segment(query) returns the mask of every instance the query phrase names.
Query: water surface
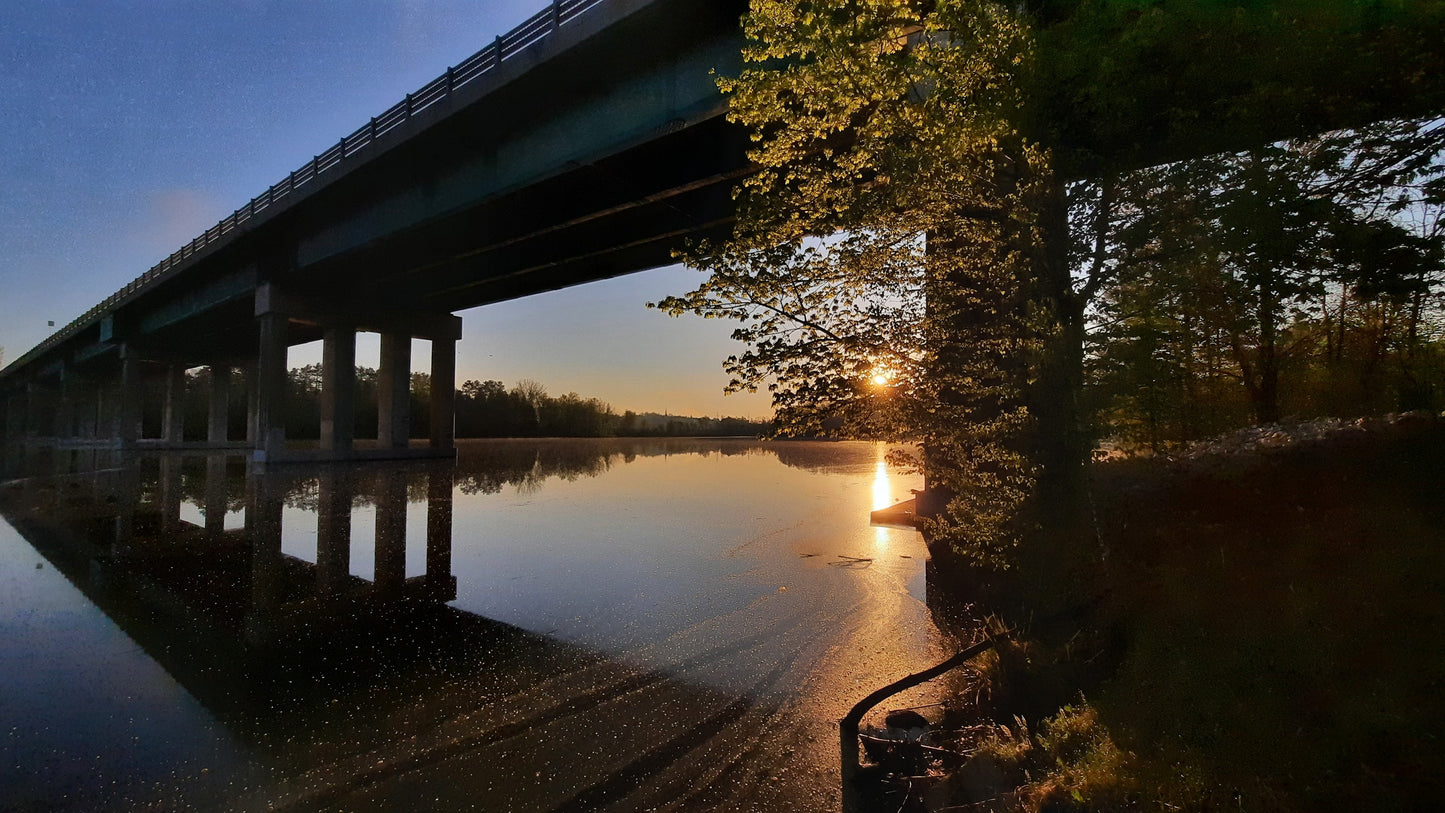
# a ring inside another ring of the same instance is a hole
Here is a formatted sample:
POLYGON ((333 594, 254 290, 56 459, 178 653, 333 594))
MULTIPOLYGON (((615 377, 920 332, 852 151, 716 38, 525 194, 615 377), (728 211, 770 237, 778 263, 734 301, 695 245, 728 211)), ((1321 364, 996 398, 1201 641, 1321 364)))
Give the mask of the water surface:
MULTIPOLYGON (((906 498, 919 481, 887 470, 881 444, 668 440, 464 441, 456 463, 283 467, 249 474, 243 460, 216 456, 120 458, 104 452, 67 452, 29 462, 47 475, 14 478, 0 490, 0 717, 0 807, 84 809, 152 804, 223 809, 770 810, 822 810, 838 806, 836 720, 870 690, 946 656, 952 645, 934 628, 925 605, 924 546, 914 531, 868 526, 868 511, 906 498)), ((931 700, 926 689, 897 703, 931 700)))

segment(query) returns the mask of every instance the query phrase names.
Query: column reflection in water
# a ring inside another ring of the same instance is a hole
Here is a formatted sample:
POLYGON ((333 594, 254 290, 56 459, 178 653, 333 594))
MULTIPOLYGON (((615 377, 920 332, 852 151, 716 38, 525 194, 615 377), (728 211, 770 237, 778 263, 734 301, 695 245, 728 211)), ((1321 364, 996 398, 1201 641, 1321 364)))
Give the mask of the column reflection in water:
MULTIPOLYGON (((244 457, 213 454, 56 453, 52 449, 42 462, 46 473, 0 489, 0 518, 22 530, 39 568, 26 559, 24 572, 62 571, 60 594, 78 590, 75 612, 112 621, 86 624, 126 639, 125 651, 80 651, 56 662, 84 665, 83 671, 61 674, 60 682, 94 685, 97 674, 109 688, 91 693, 108 705, 76 707, 73 719, 25 727, 35 750, 65 755, 96 745, 82 757, 98 779, 80 798, 111 802, 79 805, 92 810, 146 805, 106 797, 115 775, 153 777, 134 767, 157 754, 171 760, 174 747, 143 739, 133 753, 120 753, 107 739, 76 733, 107 728, 103 715, 130 721, 131 728, 160 740, 175 734, 174 719, 203 728, 218 723, 264 750, 295 735, 328 742, 324 755, 371 742, 372 704, 382 719, 416 701, 417 693, 448 703, 450 683, 435 680, 434 661, 470 657, 467 675, 490 667, 505 675, 553 658, 524 656, 525 647, 512 648, 503 667, 489 649, 499 640, 517 641, 517 632, 444 605, 456 592, 450 566, 452 465, 289 467, 242 473, 244 457), (353 507, 374 480, 378 507, 378 584, 349 575, 353 507), (426 499, 426 575, 406 580, 407 496, 426 499), (147 705, 166 690, 137 682, 154 674, 183 686, 187 700, 159 712, 147 705), (284 553, 288 533, 306 535, 314 526, 318 537, 316 563, 284 553), (224 531, 227 509, 243 486, 246 532, 224 531), (124 671, 148 659, 162 668, 124 671), (190 704, 192 699, 211 711, 213 719, 190 704)), ((196 763, 144 766, 174 779, 196 769, 221 770, 217 762, 198 755, 196 763)), ((65 614, 50 645, 58 652, 84 638, 69 628, 78 624, 65 614)), ((221 796, 248 786, 242 776, 215 782, 221 796)), ((153 805, 164 809, 191 807, 166 796, 153 805)), ((246 808, 247 804, 208 804, 202 799, 197 809, 246 808)), ((286 752, 300 769, 312 755, 286 752)), ((40 777, 48 769, 39 765, 25 768, 40 777)), ((6 791, 0 789, 0 808, 8 809, 6 791)), ((43 626, 51 618, 42 612, 34 620, 43 626)))
POLYGON ((378 474, 375 493, 376 509, 374 580, 377 591, 385 598, 399 595, 406 581, 406 562, 407 478, 404 471, 387 465, 378 474))
POLYGON ((228 482, 226 457, 222 455, 208 455, 206 459, 205 487, 203 513, 207 538, 214 543, 224 534, 225 517, 228 511, 228 482))
POLYGON ((117 510, 114 519, 114 534, 111 540, 112 554, 118 558, 127 554, 133 549, 135 534, 135 517, 140 498, 141 486, 141 477, 138 465, 121 465, 115 477, 115 491, 117 510))
POLYGON ((320 474, 318 488, 317 547, 318 590, 324 595, 335 595, 342 592, 349 579, 351 555, 351 516, 354 498, 353 479, 345 473, 340 473, 334 468, 328 468, 320 474))
POLYGON ((455 464, 449 461, 433 465, 428 475, 426 567, 425 580, 430 596, 439 601, 450 601, 457 597, 457 582, 452 572, 453 496, 455 480, 455 464))
POLYGON ((456 582, 451 573, 453 463, 449 461, 429 466, 406 465, 377 468, 374 464, 325 466, 318 469, 253 471, 247 475, 247 536, 251 546, 250 605, 247 609, 247 639, 252 643, 309 638, 334 628, 389 614, 401 604, 448 602, 456 597, 456 582), (407 579, 408 497, 413 485, 427 487, 426 572, 417 578, 407 579), (373 580, 351 576, 353 516, 357 500, 374 499, 373 580), (307 529, 285 526, 296 519, 295 502, 307 502, 307 488, 315 484, 316 560, 314 565, 283 551, 288 532, 305 534, 307 529))
POLYGON ((247 484, 246 525, 251 546, 251 575, 250 606, 245 616, 245 636, 249 642, 260 643, 273 638, 276 633, 275 623, 280 597, 283 560, 282 547, 282 521, 285 492, 279 476, 250 475, 247 484))
POLYGON ((178 455, 162 455, 159 462, 159 477, 158 500, 162 530, 169 533, 179 530, 182 498, 182 467, 183 459, 178 455))

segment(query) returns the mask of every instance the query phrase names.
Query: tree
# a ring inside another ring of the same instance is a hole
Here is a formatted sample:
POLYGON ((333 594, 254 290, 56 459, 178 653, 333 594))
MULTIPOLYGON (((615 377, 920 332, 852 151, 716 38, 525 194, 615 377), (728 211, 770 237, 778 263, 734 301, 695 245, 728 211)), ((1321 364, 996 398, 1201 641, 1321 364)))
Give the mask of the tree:
MULTIPOLYGON (((1333 121, 1374 121, 1382 107, 1439 109, 1440 72, 1445 14, 1437 1, 1401 9, 1384 2, 1271 2, 1047 0, 1011 4, 941 0, 754 0, 743 24, 748 38, 742 75, 719 82, 730 97, 730 118, 753 132, 756 172, 738 189, 737 221, 730 241, 695 246, 684 259, 710 275, 695 291, 656 304, 668 312, 737 319, 746 351, 726 361, 734 389, 770 388, 782 433, 810 433, 839 418, 845 433, 918 440, 929 493, 947 504, 926 527, 931 536, 990 566, 1018 565, 1035 551, 1020 540, 1078 536, 1083 515, 1083 463, 1089 446, 1080 411, 1086 305, 1115 272, 1108 246, 1117 177, 1142 166, 1276 140, 1333 121)), ((1235 246, 1267 320, 1277 299, 1267 246, 1235 246)))
POLYGON ((541 432, 542 408, 548 397, 545 386, 535 380, 523 379, 516 383, 508 394, 518 406, 518 424, 516 434, 520 436, 538 436, 541 432))
POLYGON ((319 436, 320 418, 320 395, 322 387, 322 369, 320 364, 311 364, 287 370, 287 392, 284 403, 284 417, 287 438, 295 439, 314 439, 319 436))
POLYGON ((1429 321, 1431 294, 1440 283, 1441 235, 1429 226, 1439 222, 1439 204, 1428 193, 1445 171, 1445 124, 1404 119, 1287 141, 1242 152, 1202 157, 1127 173, 1115 186, 1116 216, 1110 225, 1107 254, 1116 269, 1094 311, 1093 372, 1115 434, 1157 448, 1245 423, 1230 387, 1246 397, 1254 422, 1271 423, 1284 415, 1361 414, 1389 406, 1379 398, 1393 390, 1398 408, 1429 407, 1429 369, 1420 328, 1429 321), (1393 382, 1381 379, 1387 365, 1399 373, 1393 382))
POLYGON ((505 394, 506 388, 502 381, 492 380, 483 381, 469 380, 463 383, 460 393, 464 398, 476 400, 499 397, 505 394))
MULTIPOLYGON (((1065 333, 1082 331, 1082 313, 1068 290, 1066 203, 1048 151, 1019 130, 1023 76, 1035 57, 1029 19, 1004 6, 990 3, 872 3, 800 4, 759 0, 747 20, 749 70, 722 85, 731 95, 731 116, 756 134, 752 158, 762 169, 740 189, 737 227, 727 244, 700 246, 686 258, 711 276, 694 292, 658 303, 664 310, 739 319, 734 335, 750 348, 727 362, 733 389, 766 386, 773 392, 778 431, 791 435, 819 432, 828 418, 843 417, 846 432, 921 441, 921 464, 931 492, 950 498, 929 529, 937 539, 953 543, 981 562, 1004 567, 1021 534, 1020 516, 1045 471, 1056 482, 1072 479, 1081 441, 1070 402, 1047 393, 1069 388, 1070 365, 1055 363, 1046 351, 1065 333)), ((1067 514, 1066 499, 1051 504, 1067 514)))
POLYGON ((431 418, 430 414, 431 394, 431 377, 429 373, 417 372, 411 372, 409 379, 409 395, 410 425, 409 429, 411 437, 428 437, 430 433, 431 418))
POLYGON ((626 410, 621 417, 616 429, 617 436, 625 437, 632 436, 637 432, 638 420, 637 414, 631 410, 626 410))
POLYGON ((556 437, 600 437, 614 434, 616 417, 609 405, 595 398, 584 399, 576 393, 569 393, 556 398, 543 397, 540 408, 540 435, 556 437))
POLYGON ((537 434, 537 412, 535 407, 518 392, 508 392, 503 382, 494 380, 480 381, 470 380, 463 383, 456 406, 458 435, 462 437, 511 437, 532 436, 537 434))

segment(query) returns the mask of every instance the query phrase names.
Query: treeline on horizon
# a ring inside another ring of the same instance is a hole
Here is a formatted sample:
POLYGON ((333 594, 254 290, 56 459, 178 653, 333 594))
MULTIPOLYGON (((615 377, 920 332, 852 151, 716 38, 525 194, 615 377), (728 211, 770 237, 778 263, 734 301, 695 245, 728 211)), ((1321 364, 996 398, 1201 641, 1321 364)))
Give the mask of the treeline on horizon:
MULTIPOLYGON (((456 407, 457 432, 459 437, 614 437, 757 436, 770 430, 770 423, 732 417, 717 418, 673 416, 627 410, 619 415, 606 403, 596 398, 584 398, 572 392, 559 396, 549 396, 541 383, 524 379, 509 389, 498 380, 467 380, 458 391, 456 407)), ((415 399, 420 389, 429 400, 430 380, 423 374, 413 374, 412 392, 415 399)))
MULTIPOLYGON (((759 436, 769 431, 771 423, 734 417, 717 418, 677 416, 626 411, 618 415, 607 402, 570 393, 551 397, 543 384, 525 379, 508 389, 503 382, 466 380, 457 391, 455 408, 457 438, 538 437, 622 437, 759 436)), ((287 438, 303 440, 319 438, 320 423, 321 367, 317 363, 289 370, 284 415, 287 438)), ((357 366, 354 432, 358 439, 375 438, 377 422, 377 369, 357 366)), ((205 437, 208 372, 202 368, 188 373, 185 430, 188 438, 205 437)), ((426 438, 430 432, 431 375, 413 372, 410 385, 411 437, 426 438)), ((230 414, 232 437, 243 434, 246 408, 241 391, 232 387, 230 414)), ((147 432, 153 436, 159 432, 159 409, 146 409, 147 432)), ((147 396, 158 401, 159 392, 147 396)))

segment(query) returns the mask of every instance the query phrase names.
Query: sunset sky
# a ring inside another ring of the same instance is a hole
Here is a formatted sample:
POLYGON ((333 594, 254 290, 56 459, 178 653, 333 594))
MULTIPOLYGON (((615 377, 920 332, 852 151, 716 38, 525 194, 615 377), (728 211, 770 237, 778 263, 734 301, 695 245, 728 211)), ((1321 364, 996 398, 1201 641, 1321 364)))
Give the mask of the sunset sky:
MULTIPOLYGON (((10 360, 64 325, 352 130, 541 8, 544 0, 240 0, 226 2, 5 0, 0 5, 0 346, 10 360)), ((693 318, 672 319, 644 308, 644 302, 689 289, 698 274, 672 267, 465 312, 457 379, 540 380, 553 395, 573 391, 605 400, 616 408, 688 414, 762 416, 771 412, 765 395, 723 396, 722 358, 738 350, 727 324, 693 318)), ((375 342, 362 341, 357 363, 375 365, 375 342)), ((293 364, 320 354, 297 348, 293 364)))

